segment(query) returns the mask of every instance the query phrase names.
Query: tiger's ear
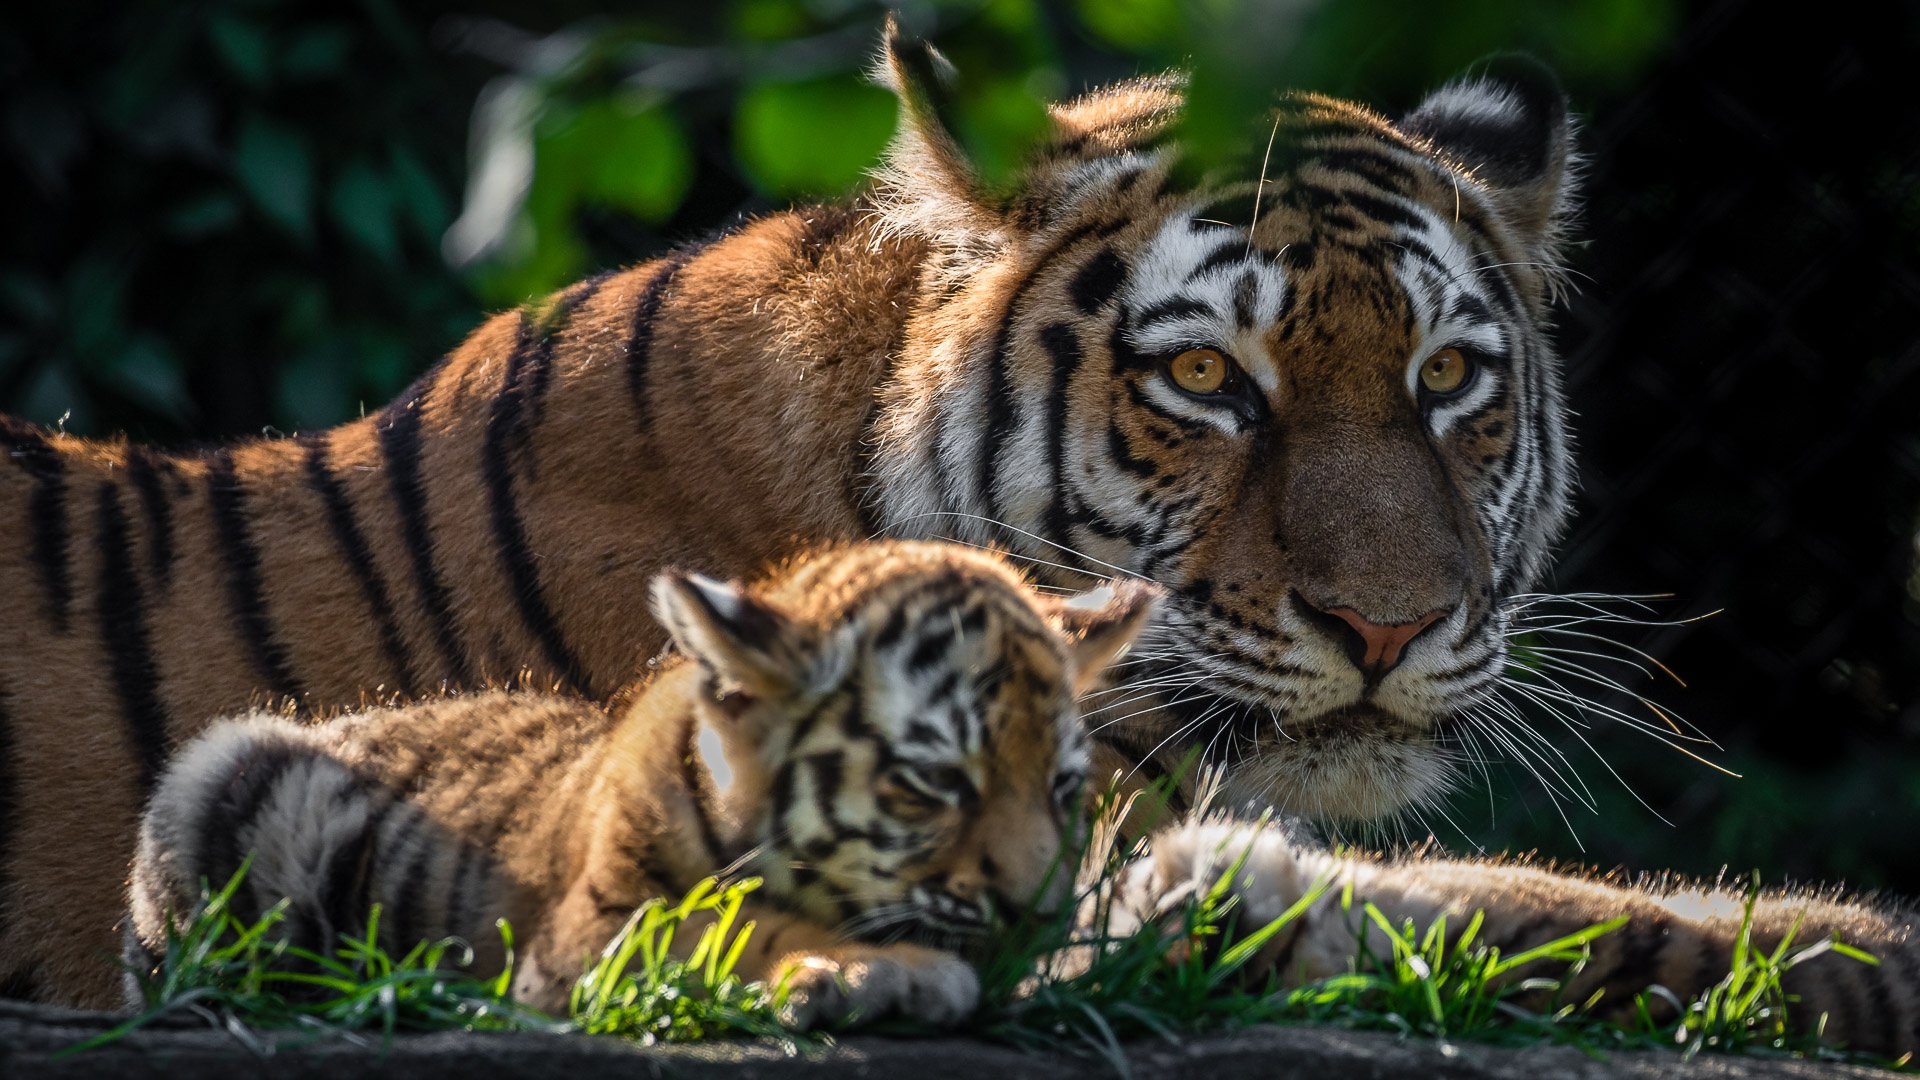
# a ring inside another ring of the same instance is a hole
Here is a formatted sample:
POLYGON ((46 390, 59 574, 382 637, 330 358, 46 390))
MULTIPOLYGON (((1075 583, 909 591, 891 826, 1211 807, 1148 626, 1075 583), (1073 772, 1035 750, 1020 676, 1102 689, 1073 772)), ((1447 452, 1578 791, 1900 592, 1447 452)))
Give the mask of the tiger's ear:
POLYGON ((737 585, 694 574, 669 571, 656 576, 652 589, 653 609, 657 619, 668 629, 677 645, 740 690, 754 698, 780 698, 828 689, 840 677, 833 669, 842 668, 832 643, 819 641, 813 631, 772 606, 754 598, 737 585))
POLYGON ((1052 613, 1056 622, 1069 637, 1074 695, 1079 696, 1091 690, 1107 667, 1125 653, 1146 626, 1161 592, 1149 582, 1132 579, 1116 579, 1092 590, 1056 602, 1052 613))
POLYGON ((873 173, 878 201, 889 227, 901 233, 921 236, 953 251, 998 244, 1006 223, 983 188, 979 176, 950 129, 950 89, 957 75, 951 63, 928 42, 908 39, 890 13, 884 30, 881 53, 871 73, 874 80, 894 93, 899 103, 899 124, 882 163, 873 173))
POLYGON ((1440 154, 1462 167, 1484 185, 1499 213, 1528 250, 1529 257, 1545 263, 1556 262, 1561 226, 1575 208, 1575 156, 1572 150, 1572 126, 1566 94, 1551 69, 1528 57, 1507 53, 1486 59, 1482 73, 1442 87, 1397 124, 1401 131, 1426 141, 1440 154))

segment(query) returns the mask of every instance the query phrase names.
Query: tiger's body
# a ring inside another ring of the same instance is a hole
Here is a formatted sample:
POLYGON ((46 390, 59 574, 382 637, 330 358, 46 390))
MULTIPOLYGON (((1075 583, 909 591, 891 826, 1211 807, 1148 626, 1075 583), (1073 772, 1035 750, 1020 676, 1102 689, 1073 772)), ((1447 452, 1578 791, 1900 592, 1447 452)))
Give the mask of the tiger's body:
MULTIPOLYGON (((1002 563, 960 548, 907 543, 855 546, 816 555, 749 591, 701 578, 664 575, 655 589, 655 614, 681 648, 611 711, 565 695, 496 691, 365 711, 319 726, 261 714, 221 723, 186 747, 163 774, 144 822, 133 875, 131 956, 149 963, 164 954, 169 927, 185 920, 205 881, 224 882, 251 852, 252 865, 232 906, 245 919, 288 897, 285 930, 296 944, 327 949, 342 931, 364 932, 370 904, 380 903, 383 940, 397 947, 454 934, 480 946, 479 971, 504 963, 493 921, 505 916, 516 931, 515 999, 562 1012, 575 978, 643 901, 677 898, 724 867, 765 879, 741 916, 756 921, 738 970, 749 979, 791 977, 788 1021, 802 1024, 892 1014, 948 1023, 971 1011, 978 987, 970 967, 942 947, 977 939, 997 912, 1051 911, 1071 892, 1072 866, 1060 864, 1089 760, 1073 697, 1140 629, 1152 592, 1131 588, 1099 608, 1035 599, 1002 563)), ((699 927, 675 939, 690 949, 699 927)))
POLYGON ((531 670, 589 696, 608 693, 663 636, 630 620, 651 574, 668 563, 731 578, 818 541, 886 534, 991 543, 1032 561, 1042 582, 1077 588, 1104 574, 1148 577, 1168 590, 1128 677, 1092 707, 1097 773, 1165 774, 1193 752, 1225 772, 1225 799, 1324 820, 1378 820, 1443 798, 1459 775, 1451 741, 1502 709, 1507 647, 1566 515, 1570 447, 1549 323, 1574 173, 1566 100, 1549 75, 1521 65, 1443 88, 1400 121, 1314 94, 1285 97, 1237 170, 1190 179, 1173 136, 1183 93, 1178 78, 1135 79, 1054 108, 1052 137, 1008 188, 983 187, 940 118, 937 54, 890 38, 882 75, 902 99, 902 128, 872 190, 852 206, 793 210, 493 319, 383 411, 331 431, 180 457, 9 426, 0 493, 11 540, 0 547, 0 729, 9 805, 0 837, 0 988, 74 1001, 112 1000, 108 952, 139 805, 172 748, 218 716, 270 695, 318 715, 388 692, 420 693, 531 670))

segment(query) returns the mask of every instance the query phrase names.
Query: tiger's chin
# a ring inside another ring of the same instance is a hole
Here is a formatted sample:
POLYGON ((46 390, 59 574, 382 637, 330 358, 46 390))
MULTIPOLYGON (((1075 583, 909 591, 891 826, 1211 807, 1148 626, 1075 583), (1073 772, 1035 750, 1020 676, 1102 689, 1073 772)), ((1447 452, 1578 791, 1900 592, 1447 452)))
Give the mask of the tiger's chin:
POLYGON ((1405 812, 1442 802, 1454 787, 1459 775, 1431 724, 1411 722, 1365 703, 1333 709, 1308 721, 1288 723, 1283 734, 1269 729, 1235 762, 1217 798, 1224 806, 1235 809, 1271 807, 1278 812, 1329 824, 1367 824, 1387 821, 1405 812))

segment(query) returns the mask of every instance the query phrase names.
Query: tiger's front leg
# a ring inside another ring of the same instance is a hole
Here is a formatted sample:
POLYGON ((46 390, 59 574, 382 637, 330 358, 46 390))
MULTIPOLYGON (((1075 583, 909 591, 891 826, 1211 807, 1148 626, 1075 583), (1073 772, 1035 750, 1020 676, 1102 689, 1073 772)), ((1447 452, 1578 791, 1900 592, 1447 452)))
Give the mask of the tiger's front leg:
MULTIPOLYGON (((1230 889, 1237 898, 1241 931, 1269 923, 1321 881, 1327 891, 1268 942, 1247 970, 1275 973, 1286 987, 1346 972, 1370 934, 1373 955, 1387 952, 1379 930, 1359 914, 1362 902, 1371 902, 1396 926, 1410 919, 1421 933, 1443 915, 1456 928, 1478 911, 1486 912, 1479 940, 1510 955, 1624 915, 1627 925, 1592 942, 1592 958, 1562 990, 1561 1001, 1583 1001, 1599 990, 1601 1015, 1627 1021, 1637 993, 1658 984, 1688 1002, 1727 976, 1744 913, 1745 894, 1723 889, 1653 891, 1498 862, 1453 860, 1374 861, 1317 850, 1291 840, 1278 828, 1212 820, 1185 824, 1155 833, 1149 853, 1127 868, 1117 885, 1120 918, 1137 924, 1171 917, 1188 898, 1204 892, 1245 855, 1230 889), (1354 906, 1343 911, 1341 896, 1350 887, 1354 906)), ((1833 935, 1881 959, 1876 967, 1830 951, 1796 966, 1783 979, 1794 1026, 1809 1031, 1825 1013, 1824 1038, 1852 1049, 1893 1056, 1920 1048, 1920 916, 1909 910, 1772 891, 1754 905, 1752 945, 1769 952, 1791 931, 1796 945, 1811 945, 1833 935)), ((1550 959, 1507 972, 1506 982, 1561 974, 1550 959)), ((1671 1007, 1655 998, 1656 1019, 1672 1020, 1671 1007)))

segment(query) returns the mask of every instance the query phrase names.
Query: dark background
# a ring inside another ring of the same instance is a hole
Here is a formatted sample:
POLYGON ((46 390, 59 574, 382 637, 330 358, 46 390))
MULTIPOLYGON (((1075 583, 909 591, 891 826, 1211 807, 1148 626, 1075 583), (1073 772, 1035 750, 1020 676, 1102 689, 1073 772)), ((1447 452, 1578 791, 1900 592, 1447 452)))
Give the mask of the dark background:
MULTIPOLYGON (((1596 809, 1550 794, 1518 765, 1495 768, 1455 803, 1443 842, 1711 874, 1723 866, 1920 893, 1920 578, 1914 555, 1920 516, 1920 34, 1908 5, 1843 4, 1781 18, 1751 0, 1571 0, 1562 4, 1334 2, 1180 4, 1167 0, 903 3, 907 24, 940 40, 963 70, 962 135, 991 172, 1004 168, 1039 121, 1037 99, 1186 61, 1200 73, 1195 97, 1223 108, 1288 85, 1354 96, 1397 111, 1486 52, 1524 48, 1560 69, 1585 120, 1588 201, 1561 335, 1581 447, 1580 513, 1551 589, 1673 595, 1653 615, 1682 625, 1615 632, 1665 661, 1689 683, 1630 681, 1719 742, 1703 752, 1737 780, 1603 718, 1578 737, 1548 714, 1535 718, 1591 790, 1596 809)), ((847 191, 891 130, 891 102, 859 79, 881 11, 863 0, 746 0, 700 6, 444 3, 135 2, 27 6, 0 29, 0 407, 86 435, 121 431, 167 444, 322 427, 381 404, 490 311, 796 198, 847 191), (473 175, 505 178, 469 200, 473 175)))

